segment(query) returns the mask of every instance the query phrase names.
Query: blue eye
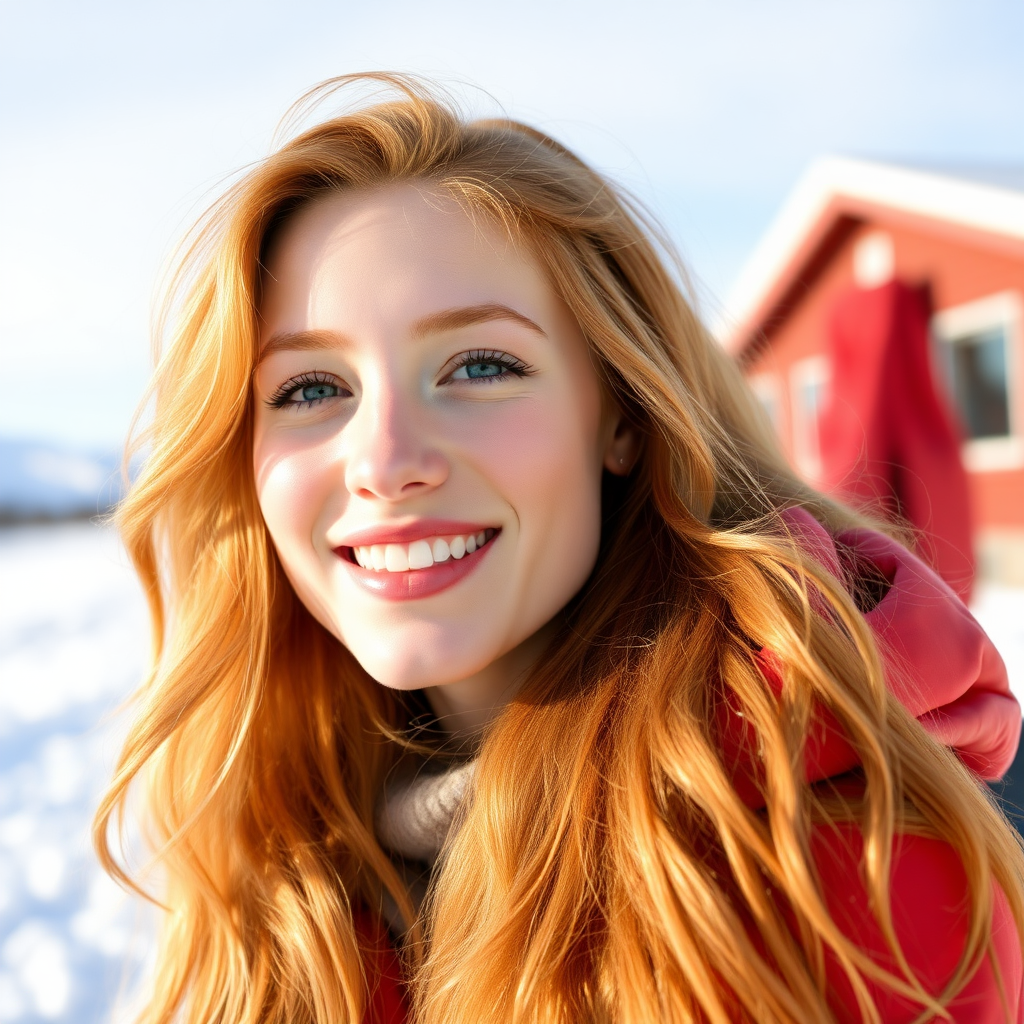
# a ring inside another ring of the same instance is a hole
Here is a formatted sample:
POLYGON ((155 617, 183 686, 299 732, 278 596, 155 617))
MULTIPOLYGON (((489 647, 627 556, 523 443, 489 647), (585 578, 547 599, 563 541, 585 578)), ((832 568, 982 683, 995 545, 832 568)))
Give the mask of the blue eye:
POLYGON ((514 377, 520 378, 528 376, 534 372, 532 368, 521 360, 508 354, 494 351, 474 351, 465 353, 457 358, 455 367, 444 380, 493 380, 514 377))
POLYGON ((305 402, 309 402, 332 397, 336 397, 339 391, 337 385, 327 384, 318 384, 310 386, 305 386, 298 389, 291 395, 289 400, 293 402, 300 401, 305 402))
POLYGON ((274 408, 291 408, 308 407, 329 399, 350 396, 351 392, 329 375, 317 371, 285 382, 267 401, 267 405, 274 408))
POLYGON ((487 363, 471 363, 466 365, 467 378, 475 378, 497 376, 506 371, 507 367, 501 363, 493 362, 487 363))

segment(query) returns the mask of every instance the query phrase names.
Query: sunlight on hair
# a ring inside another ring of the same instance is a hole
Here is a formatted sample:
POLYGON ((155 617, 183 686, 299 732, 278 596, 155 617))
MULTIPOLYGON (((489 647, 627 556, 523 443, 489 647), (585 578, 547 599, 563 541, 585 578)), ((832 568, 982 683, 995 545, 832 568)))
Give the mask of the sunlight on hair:
POLYGON ((131 786, 145 786, 147 834, 166 877, 166 915, 153 998, 139 1021, 306 1023, 361 1021, 367 1000, 363 953, 378 940, 368 920, 388 897, 413 924, 403 951, 417 1022, 566 1021, 822 1022, 835 1019, 825 997, 825 961, 838 963, 864 1019, 880 1024, 872 992, 891 989, 927 1014, 938 1014, 992 948, 993 885, 1001 886, 1018 926, 1024 921, 1024 859, 1013 835, 978 782, 889 695, 872 635, 849 592, 790 535, 781 511, 797 505, 834 532, 866 521, 802 484, 785 463, 751 394, 685 299, 660 239, 636 205, 557 142, 512 120, 464 121, 447 97, 416 78, 378 74, 338 78, 312 91, 293 111, 280 148, 233 185, 189 239, 169 301, 168 341, 155 376, 155 419, 137 440, 151 452, 117 518, 149 598, 158 647, 113 784, 96 818, 96 840, 107 868, 126 883, 108 839, 131 786), (374 804, 388 774, 408 751, 409 705, 373 680, 296 599, 268 538, 253 487, 251 380, 257 354, 262 254, 287 217, 326 192, 422 180, 531 247, 584 333, 603 384, 644 438, 637 466, 610 485, 598 566, 540 664, 486 734, 462 827, 450 838, 421 915, 373 829, 374 804), (963 862, 970 898, 968 938, 946 991, 931 995, 909 968, 895 936, 889 886, 894 836, 940 838, 963 862), (852 942, 832 916, 811 856, 813 828, 863 838, 863 885, 888 952, 884 967, 852 942), (863 766, 846 788, 806 785, 801 754, 819 707, 837 720, 863 766), (749 800, 741 796, 721 743, 729 715, 741 719, 752 765, 749 800), (354 90, 350 108, 295 135, 311 104, 354 90), (776 693, 757 654, 765 650, 779 667, 776 693))

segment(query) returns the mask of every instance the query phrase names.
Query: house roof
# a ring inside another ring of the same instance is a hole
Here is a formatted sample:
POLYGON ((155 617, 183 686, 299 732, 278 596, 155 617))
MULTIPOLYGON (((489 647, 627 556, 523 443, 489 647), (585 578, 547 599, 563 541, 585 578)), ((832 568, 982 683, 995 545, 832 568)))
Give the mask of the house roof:
POLYGON ((725 348, 736 354, 743 352, 785 305, 786 298, 808 264, 815 260, 835 235, 838 222, 854 223, 886 209, 909 217, 936 220, 965 229, 1024 242, 1024 168, 927 168, 900 166, 862 160, 830 157, 815 162, 802 176, 738 278, 727 306, 727 321, 720 334, 725 348))

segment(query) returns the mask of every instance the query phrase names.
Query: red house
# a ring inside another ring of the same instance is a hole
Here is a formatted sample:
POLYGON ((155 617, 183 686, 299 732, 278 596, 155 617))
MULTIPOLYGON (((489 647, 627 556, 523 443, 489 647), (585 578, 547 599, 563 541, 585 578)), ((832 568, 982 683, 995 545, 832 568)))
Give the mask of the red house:
POLYGON ((943 471, 935 453, 915 456, 924 468, 896 469, 929 489, 925 531, 943 519, 972 525, 974 555, 982 578, 1024 585, 1024 171, 950 174, 853 160, 829 159, 815 163, 800 181, 738 281, 722 342, 740 361, 794 464, 809 480, 828 486, 837 443, 850 444, 851 424, 859 430, 864 453, 872 447, 869 405, 904 406, 911 391, 919 404, 902 415, 907 423, 931 422, 925 448, 944 437, 952 463, 943 471), (916 346, 921 352, 904 356, 889 350, 916 346))

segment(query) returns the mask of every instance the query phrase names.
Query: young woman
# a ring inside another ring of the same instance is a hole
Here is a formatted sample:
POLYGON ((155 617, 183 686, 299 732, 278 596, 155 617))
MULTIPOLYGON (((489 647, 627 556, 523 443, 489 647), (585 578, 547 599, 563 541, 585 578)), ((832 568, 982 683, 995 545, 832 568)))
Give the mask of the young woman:
POLYGON ((96 833, 109 870, 121 874, 107 844, 109 824, 140 777, 167 910, 147 1022, 534 1022, 1019 1020, 1024 857, 979 779, 999 777, 1015 751, 1021 720, 996 652, 953 594, 907 550, 797 480, 781 458, 739 375, 693 315, 651 229, 614 187, 549 138, 512 121, 464 122, 450 104, 412 80, 378 76, 395 94, 303 132, 247 174, 209 214, 185 255, 170 307, 174 333, 157 369, 149 458, 118 518, 151 600, 157 655, 96 833))

